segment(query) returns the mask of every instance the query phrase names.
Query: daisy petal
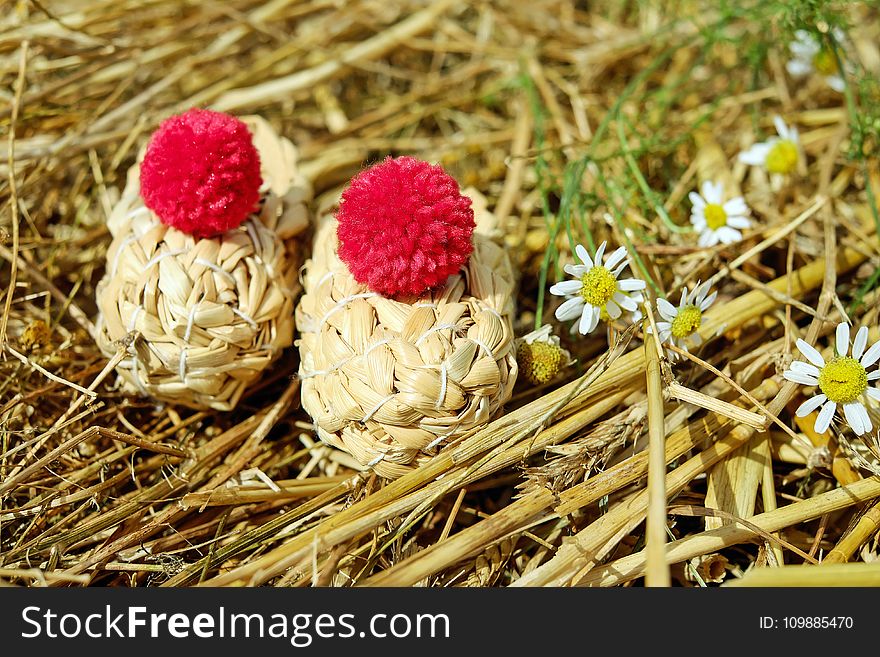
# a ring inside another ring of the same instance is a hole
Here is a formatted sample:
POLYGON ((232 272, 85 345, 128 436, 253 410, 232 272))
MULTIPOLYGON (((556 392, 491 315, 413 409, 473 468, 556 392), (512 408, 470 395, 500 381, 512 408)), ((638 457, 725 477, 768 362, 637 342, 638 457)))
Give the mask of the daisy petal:
POLYGON ((818 379, 801 372, 793 370, 787 370, 783 372, 783 377, 787 380, 804 385, 813 386, 818 385, 818 379))
POLYGON ((871 346, 863 356, 860 361, 863 367, 868 367, 874 364, 880 357, 880 342, 877 342, 871 346))
POLYGON ((616 303, 626 310, 632 312, 636 311, 638 307, 636 302, 630 297, 626 295, 621 292, 615 292, 612 298, 616 303))
POLYGON ((796 77, 802 77, 812 72, 812 67, 810 62, 799 59, 791 59, 786 64, 786 69, 791 76, 796 77))
POLYGON ((701 302, 699 307, 701 311, 707 310, 714 302, 717 297, 718 292, 716 291, 707 297, 701 302))
POLYGON ((713 246, 717 243, 717 239, 715 239, 714 231, 710 230, 705 231, 701 232, 698 242, 698 246, 702 248, 707 248, 713 246))
POLYGON ((799 372, 818 379, 820 372, 817 367, 809 363, 795 360, 789 365, 789 370, 799 372))
POLYGON ((623 246, 617 248, 612 254, 610 254, 605 263, 605 268, 612 269, 626 257, 626 248, 623 246))
POLYGON ((867 374, 867 380, 871 381, 875 380, 880 379, 880 370, 876 370, 867 374))
POLYGON ((779 136, 786 140, 790 138, 789 128, 778 114, 773 117, 773 122, 779 136))
POLYGON ((702 211, 706 207, 706 202, 698 193, 694 192, 690 192, 688 195, 689 200, 690 200, 695 211, 698 210, 702 211))
POLYGON ((581 315, 584 304, 584 301, 578 297, 567 300, 556 309, 555 316, 559 321, 566 321, 574 319, 580 315, 581 315))
POLYGON ((701 194, 708 204, 721 204, 722 202, 723 186, 719 183, 717 184, 709 180, 706 180, 701 187, 701 194))
POLYGON ((590 327, 593 322, 593 316, 598 314, 598 309, 590 304, 585 304, 581 316, 579 324, 579 332, 584 335, 589 334, 595 326, 590 327))
POLYGON ((817 417, 814 427, 815 433, 823 434, 827 431, 833 418, 836 408, 835 402, 828 400, 823 406, 817 417))
POLYGON ((795 413, 796 416, 801 418, 807 416, 821 406, 828 398, 823 394, 819 394, 812 397, 801 404, 797 409, 795 413))
POLYGON ((727 220, 727 225, 732 228, 739 229, 744 229, 749 228, 751 224, 750 220, 744 217, 740 216, 729 216, 727 220))
POLYGON ((732 244, 741 241, 742 235, 740 231, 728 226, 723 226, 716 231, 716 235, 721 242, 725 244, 732 244))
POLYGON ((818 367, 824 367, 826 363, 820 353, 813 347, 801 339, 797 339, 796 344, 799 351, 812 363, 818 367))
POLYGON ((610 301, 606 303, 605 309, 608 314, 612 319, 616 319, 620 317, 622 313, 621 309, 614 301, 610 301))
POLYGON ((858 411, 862 417, 862 426, 864 430, 863 434, 864 433, 870 432, 873 428, 871 420, 866 408, 863 404, 859 403, 859 407, 858 411))
POLYGON ((839 76, 826 76, 826 82, 831 89, 839 93, 844 93, 846 86, 845 82, 843 78, 839 76))
POLYGON ((582 265, 568 264, 563 267, 565 273, 580 278, 589 271, 590 268, 582 265))
POLYGON ((764 165, 767 155, 772 147, 772 143, 768 142, 762 142, 754 145, 747 150, 740 153, 738 157, 739 161, 745 164, 755 166, 760 166, 764 165))
POLYGON ((867 344, 868 336, 868 328, 863 325, 857 332, 853 342, 852 353, 852 357, 858 360, 862 355, 867 344))
POLYGON ((668 300, 661 298, 657 298, 657 308, 663 318, 672 321, 676 317, 677 311, 675 307, 668 300))
POLYGON ((724 203, 723 208, 728 217, 746 215, 750 213, 750 210, 742 197, 735 197, 724 203))
POLYGON ((843 322, 838 325, 836 331, 836 350, 839 356, 846 356, 849 348, 850 332, 848 323, 843 322))
POLYGON ((870 398, 875 401, 880 401, 880 389, 869 387, 866 392, 869 397, 870 398))
POLYGON ((588 269, 593 267, 593 262, 590 257, 585 247, 581 245, 577 245, 575 250, 578 257, 581 261, 588 269))
POLYGON ((598 266, 603 265, 603 258, 605 250, 607 245, 607 241, 603 241, 601 245, 597 249, 593 260, 595 265, 598 266))
POLYGON ((591 319, 588 332, 592 333, 596 328, 600 319, 600 308, 593 306, 592 311, 591 319))
POLYGON ((550 288, 550 293, 559 296, 565 296, 573 294, 577 292, 581 289, 582 285, 581 281, 565 281, 554 284, 550 288))
POLYGON ((844 415, 847 422, 857 435, 861 435, 867 432, 870 428, 870 421, 863 406, 859 401, 843 404, 844 415))
POLYGON ((625 291, 635 291, 642 290, 646 288, 646 282, 640 279, 634 279, 623 279, 618 282, 618 289, 625 291))

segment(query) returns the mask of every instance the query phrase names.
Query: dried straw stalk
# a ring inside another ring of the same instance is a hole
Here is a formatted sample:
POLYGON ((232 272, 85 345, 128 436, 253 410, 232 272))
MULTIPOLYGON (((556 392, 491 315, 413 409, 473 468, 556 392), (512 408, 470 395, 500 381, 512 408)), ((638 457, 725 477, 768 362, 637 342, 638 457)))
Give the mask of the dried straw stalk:
POLYGON ((211 238, 198 239, 162 224, 143 204, 139 192, 138 165, 131 168, 122 198, 115 206, 108 223, 114 238, 107 255, 107 271, 96 292, 100 314, 96 323, 97 343, 106 356, 113 356, 120 341, 126 341, 128 356, 117 368, 128 391, 192 407, 229 410, 235 407, 245 389, 292 341, 294 300, 298 291, 297 270, 304 255, 296 237, 308 227, 307 203, 311 188, 297 171, 296 152, 289 140, 279 137, 266 121, 258 117, 245 117, 260 156, 263 185, 260 206, 239 228, 211 238))
MULTIPOLYGON (((752 517, 750 523, 767 532, 775 532, 787 527, 812 520, 826 514, 880 497, 880 477, 872 477, 784 507, 752 517)), ((668 544, 666 555, 667 563, 674 564, 704 554, 712 553, 729 546, 753 540, 756 535, 751 529, 737 525, 725 525, 720 528, 693 535, 668 544)), ((640 552, 617 560, 595 569, 577 583, 583 586, 611 586, 640 577, 644 571, 644 553, 640 552)))
MULTIPOLYGON (((475 554, 488 543, 513 535, 534 523, 555 518, 564 518, 584 507, 644 477, 648 469, 648 451, 642 451, 559 495, 548 489, 539 489, 522 497, 491 516, 457 533, 446 541, 435 544, 365 581, 362 585, 375 586, 410 586, 450 565, 475 554), (566 495, 575 490, 577 495, 566 495)), ((724 436, 733 428, 733 422, 723 415, 710 414, 672 433, 666 442, 665 463, 669 463, 710 438, 724 436)), ((765 399, 778 390, 778 385, 769 380, 751 392, 754 396, 765 399)))
POLYGON ((654 329, 651 336, 646 338, 644 345, 645 355, 647 363, 646 378, 648 398, 647 411, 649 443, 648 450, 648 467, 647 488, 648 504, 646 528, 646 538, 648 558, 648 567, 644 585, 651 587, 668 587, 670 583, 670 572, 663 559, 667 527, 666 500, 666 460, 665 445, 666 435, 662 386, 661 367, 657 342, 658 334, 650 310, 648 314, 654 329))
POLYGON ((853 529, 842 538, 833 549, 829 551, 821 565, 841 563, 846 563, 858 549, 874 535, 880 528, 880 503, 877 503, 860 518, 853 529))
POLYGON ((795 565, 778 568, 754 568, 741 579, 731 581, 725 586, 742 587, 880 587, 880 563, 859 563, 855 564, 836 564, 831 566, 795 565))
POLYGON ((314 252, 305 269, 304 294, 297 308, 303 408, 314 418, 320 440, 350 454, 382 476, 393 479, 411 471, 452 440, 491 420, 511 394, 517 373, 512 328, 514 277, 508 255, 494 238, 495 217, 485 209, 484 200, 473 192, 477 225, 472 255, 462 272, 451 277, 443 287, 410 299, 392 299, 373 292, 357 282, 336 254, 335 219, 326 215, 317 229, 314 252))

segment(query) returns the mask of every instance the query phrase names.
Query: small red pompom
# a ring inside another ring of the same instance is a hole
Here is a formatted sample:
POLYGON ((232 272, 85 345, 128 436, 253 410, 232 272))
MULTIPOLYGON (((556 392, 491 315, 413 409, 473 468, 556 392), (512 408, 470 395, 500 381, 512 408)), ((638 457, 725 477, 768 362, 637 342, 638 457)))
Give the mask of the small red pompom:
POLYGON ((397 158, 390 157, 355 176, 343 193, 336 217, 338 221, 339 256, 357 281, 384 295, 418 294, 443 283, 467 261, 472 251, 472 236, 475 225, 470 199, 462 194, 456 181, 439 166, 405 156, 397 158))
POLYGON ((152 136, 140 169, 141 195, 146 206, 157 214, 163 223, 198 237, 210 236, 239 226, 255 208, 259 200, 259 189, 261 185, 260 159, 247 126, 236 117, 210 110, 192 109, 182 114, 173 116, 164 121, 152 136))

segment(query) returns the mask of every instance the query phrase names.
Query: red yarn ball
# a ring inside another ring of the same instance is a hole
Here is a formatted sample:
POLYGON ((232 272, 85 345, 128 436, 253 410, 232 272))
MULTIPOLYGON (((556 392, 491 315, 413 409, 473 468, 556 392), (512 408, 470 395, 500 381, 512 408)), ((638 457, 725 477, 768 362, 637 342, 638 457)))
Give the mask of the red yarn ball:
POLYGON ((472 236, 475 225, 470 199, 461 194, 457 182, 439 166, 405 156, 397 158, 390 157, 356 175, 343 193, 336 217, 338 221, 339 256, 357 281, 384 295, 418 294, 443 283, 466 263, 473 249, 472 236))
POLYGON ((141 195, 146 206, 157 214, 163 223, 198 237, 211 236, 239 226, 255 208, 259 200, 259 189, 262 184, 259 155, 253 143, 250 131, 242 121, 230 115, 210 110, 193 109, 166 119, 152 136, 140 169, 141 195))

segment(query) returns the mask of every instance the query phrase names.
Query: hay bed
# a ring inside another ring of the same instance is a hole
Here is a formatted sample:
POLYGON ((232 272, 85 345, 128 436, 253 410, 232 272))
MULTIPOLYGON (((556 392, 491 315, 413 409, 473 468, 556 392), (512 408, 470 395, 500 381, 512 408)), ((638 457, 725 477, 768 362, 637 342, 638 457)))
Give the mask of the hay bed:
MULTIPOLYGON (((794 419, 801 390, 779 376, 798 336, 823 346, 843 312, 879 339, 874 275, 880 261, 874 211, 880 180, 871 137, 862 143, 864 158, 846 158, 862 95, 836 95, 816 77, 796 85, 784 74, 785 43, 765 40, 772 3, 756 3, 728 16, 685 2, 674 17, 647 4, 592 3, 590 14, 573 2, 406 2, 290 0, 184 3, 173 1, 21 2, 0 23, 3 76, 0 259, 0 579, 15 585, 181 586, 200 583, 290 586, 423 585, 435 586, 624 585, 664 581, 690 586, 726 581, 790 582, 785 564, 877 562, 880 486, 876 432, 859 441, 840 423, 825 437, 812 433, 812 418, 794 419), (108 362, 95 343, 95 290, 111 240, 106 224, 142 143, 163 118, 194 105, 264 117, 299 149, 300 170, 314 185, 316 217, 331 210, 343 183, 365 163, 403 152, 441 163, 488 199, 519 278, 514 330, 523 336, 558 303, 544 292, 585 235, 629 246, 660 287, 675 297, 683 284, 713 278, 721 296, 700 328, 707 345, 668 374, 638 333, 619 326, 582 338, 553 323, 577 363, 555 381, 537 388, 521 380, 497 420, 462 436, 391 483, 320 441, 300 403, 299 356, 290 348, 229 413, 148 402, 117 387, 113 369, 125 356, 124 345, 108 362), (739 246, 702 249, 676 226, 687 225, 687 193, 707 178, 744 192, 756 221, 739 246), (808 160, 803 172, 783 187, 735 162, 737 152, 771 131, 774 112, 800 127, 808 160), (744 63, 744 52, 764 53, 756 68, 744 63)), ((857 4, 849 8, 854 63, 875 78, 880 70, 877 11, 857 4)), ((845 566, 810 566, 795 577, 818 586, 846 580, 845 566)))

